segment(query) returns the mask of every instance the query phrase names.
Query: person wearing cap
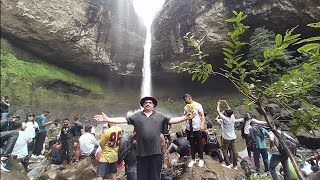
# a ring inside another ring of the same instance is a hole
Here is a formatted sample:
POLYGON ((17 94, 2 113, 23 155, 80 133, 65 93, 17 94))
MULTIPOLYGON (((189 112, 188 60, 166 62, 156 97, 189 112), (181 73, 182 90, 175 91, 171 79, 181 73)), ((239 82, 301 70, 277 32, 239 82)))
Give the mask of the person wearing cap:
MULTIPOLYGON (((187 136, 188 141, 189 140, 191 148, 191 154, 192 158, 188 165, 189 168, 193 167, 193 166, 195 162, 195 154, 198 153, 200 159, 198 164, 199 168, 204 166, 203 155, 203 147, 201 142, 202 140, 202 131, 204 130, 204 126, 205 120, 203 108, 201 104, 197 102, 193 101, 192 97, 190 94, 186 94, 183 96, 183 100, 184 100, 186 105, 190 105, 192 104, 194 105, 194 109, 192 113, 196 114, 195 115, 195 116, 189 120, 193 122, 185 123, 185 127, 187 136), (189 124, 192 123, 192 125, 189 124)), ((187 113, 188 110, 186 106, 184 109, 184 113, 187 113)))
POLYGON ((36 133, 37 128, 38 130, 38 123, 34 121, 35 115, 33 113, 29 113, 26 118, 26 121, 22 123, 23 128, 27 135, 31 137, 33 141, 29 142, 28 147, 28 152, 30 153, 33 149, 34 144, 34 140, 36 133))
POLYGON ((95 115, 94 119, 98 121, 104 121, 118 124, 122 124, 127 123, 133 125, 136 131, 137 151, 137 179, 142 180, 160 180, 160 176, 162 165, 162 158, 160 140, 160 135, 164 124, 174 124, 179 123, 188 119, 188 116, 186 115, 180 117, 170 118, 159 112, 154 110, 157 105, 157 101, 154 97, 149 96, 145 97, 140 100, 140 104, 144 109, 126 117, 117 117, 111 118, 102 113, 102 115, 95 115))
POLYGON ((17 121, 15 125, 16 130, 19 132, 19 135, 13 149, 12 154, 12 155, 16 155, 18 160, 20 160, 24 168, 26 173, 27 173, 29 158, 30 157, 28 151, 28 143, 32 142, 32 137, 29 132, 23 130, 23 123, 19 121, 17 121))

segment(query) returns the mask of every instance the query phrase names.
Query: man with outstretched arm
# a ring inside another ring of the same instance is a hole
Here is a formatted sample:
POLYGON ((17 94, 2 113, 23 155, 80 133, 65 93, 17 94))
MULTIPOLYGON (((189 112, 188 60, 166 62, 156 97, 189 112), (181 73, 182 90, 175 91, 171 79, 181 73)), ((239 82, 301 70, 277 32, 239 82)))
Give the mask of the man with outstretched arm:
POLYGON ((137 151, 137 179, 142 180, 160 180, 160 176, 162 164, 162 160, 160 140, 160 135, 164 124, 174 124, 179 123, 188 119, 188 117, 186 116, 177 117, 173 118, 169 118, 159 112, 154 110, 157 105, 157 100, 152 97, 148 96, 140 99, 140 104, 143 108, 143 110, 126 117, 118 117, 112 118, 108 117, 103 113, 100 115, 95 115, 94 119, 98 121, 104 121, 113 123, 118 124, 127 123, 133 125, 136 131, 137 151))

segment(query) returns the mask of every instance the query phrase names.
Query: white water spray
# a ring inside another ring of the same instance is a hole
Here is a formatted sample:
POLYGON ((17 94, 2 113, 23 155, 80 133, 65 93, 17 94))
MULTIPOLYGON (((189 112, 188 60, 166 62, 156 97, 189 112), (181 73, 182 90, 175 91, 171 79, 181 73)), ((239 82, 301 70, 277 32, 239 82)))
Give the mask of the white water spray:
POLYGON ((164 2, 164 0, 134 0, 134 6, 135 10, 140 17, 141 18, 142 18, 146 27, 146 39, 144 47, 144 56, 142 73, 143 75, 141 90, 141 97, 150 96, 152 95, 152 91, 151 70, 150 56, 151 48, 151 26, 154 18, 157 13, 161 8, 164 2))

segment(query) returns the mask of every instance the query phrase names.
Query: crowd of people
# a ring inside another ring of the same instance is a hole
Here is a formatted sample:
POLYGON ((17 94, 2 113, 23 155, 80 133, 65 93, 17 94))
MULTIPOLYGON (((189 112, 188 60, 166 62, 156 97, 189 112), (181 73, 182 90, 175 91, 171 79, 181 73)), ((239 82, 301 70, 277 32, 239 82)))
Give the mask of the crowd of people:
MULTIPOLYGON (((50 159, 51 163, 63 166, 74 163, 87 157, 95 158, 98 162, 96 176, 98 180, 110 175, 113 180, 116 180, 117 166, 124 163, 127 180, 160 180, 161 174, 168 166, 166 159, 168 153, 177 153, 180 161, 187 163, 190 169, 196 164, 200 167, 205 166, 204 154, 218 159, 223 167, 238 170, 238 154, 235 148, 235 141, 237 137, 235 131, 235 123, 242 122, 241 134, 246 143, 248 155, 251 160, 253 151, 253 159, 257 172, 260 172, 260 153, 263 160, 265 173, 269 171, 273 179, 277 179, 276 166, 281 162, 283 166, 286 179, 291 179, 288 164, 288 157, 282 148, 277 137, 262 126, 266 122, 255 119, 248 113, 242 118, 236 119, 231 108, 225 100, 218 100, 217 105, 217 115, 216 122, 207 121, 202 105, 194 100, 190 94, 186 94, 182 97, 186 105, 181 117, 169 117, 155 110, 158 102, 155 98, 149 96, 141 99, 140 103, 142 110, 125 117, 109 117, 104 113, 94 116, 95 121, 108 122, 102 126, 102 131, 100 135, 96 134, 97 123, 93 122, 94 126, 88 125, 84 126, 80 121, 80 116, 74 116, 72 123, 68 118, 64 118, 61 123, 59 119, 50 122, 47 118, 50 112, 45 109, 42 114, 36 116, 32 113, 28 114, 23 123, 18 115, 10 115, 8 108, 10 104, 7 97, 1 96, 1 162, 1 170, 10 171, 11 167, 7 160, 14 155, 20 160, 26 171, 28 170, 28 162, 30 158, 37 159, 45 158, 44 154, 50 159), (171 139, 168 125, 182 123, 182 131, 175 132, 176 138, 171 139), (132 133, 125 132, 116 124, 126 124, 133 125, 134 129, 132 133), (272 149, 272 156, 269 163, 266 139, 270 139, 270 149, 272 149), (221 126, 221 138, 213 126, 217 121, 221 126), (44 150, 46 137, 48 141, 48 154, 44 150), (221 103, 225 104, 226 108, 222 112, 221 103)), ((293 141, 291 137, 281 131, 279 124, 276 122, 277 131, 293 141)))

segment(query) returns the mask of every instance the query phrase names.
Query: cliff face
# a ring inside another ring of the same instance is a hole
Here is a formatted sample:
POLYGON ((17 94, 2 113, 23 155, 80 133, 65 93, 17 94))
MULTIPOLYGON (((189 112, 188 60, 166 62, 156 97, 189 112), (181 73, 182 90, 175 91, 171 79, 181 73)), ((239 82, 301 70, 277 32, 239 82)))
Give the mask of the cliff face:
MULTIPOLYGON (((23 49, 29 51, 50 63, 58 65, 76 72, 96 74, 102 77, 116 74, 125 75, 129 77, 141 75, 141 69, 143 61, 143 47, 145 40, 145 28, 134 11, 132 0, 78 0, 74 1, 62 0, 43 1, 39 0, 28 1, 24 0, 1 0, 1 37, 6 39, 23 49)), ((297 31, 308 35, 308 30, 305 25, 311 22, 320 21, 320 0, 314 0, 268 0, 246 0, 242 1, 234 0, 167 0, 162 11, 158 13, 153 25, 152 67, 154 78, 162 77, 169 71, 171 63, 178 63, 189 58, 194 51, 182 38, 188 31, 197 37, 206 36, 206 40, 202 48, 204 52, 210 54, 208 60, 216 69, 223 64, 221 49, 230 27, 224 20, 230 17, 232 10, 242 11, 249 16, 245 23, 250 25, 252 29, 263 26, 278 33, 284 33, 286 29, 301 25, 297 31)))
POLYGON ((132 0, 78 0, 74 1, 62 0, 43 1, 39 0, 30 1, 26 0, 1 0, 1 35, 22 48, 26 49, 39 56, 50 63, 65 67, 74 71, 91 73, 103 76, 107 72, 113 71, 118 74, 132 75, 136 71, 140 72, 143 56, 143 48, 145 36, 145 28, 138 18, 133 9, 132 0))
POLYGON ((310 36, 310 29, 305 28, 307 23, 320 21, 320 1, 316 0, 294 0, 296 1, 284 0, 280 1, 276 0, 271 0, 267 1, 261 0, 246 0, 242 1, 234 0, 167 0, 162 11, 158 15, 153 24, 153 42, 152 55, 153 65, 160 71, 169 71, 171 62, 178 63, 189 58, 193 53, 193 49, 183 39, 187 32, 191 32, 194 36, 199 37, 206 36, 205 42, 201 49, 209 55, 208 61, 214 64, 216 69, 223 64, 222 52, 221 49, 224 45, 222 41, 225 40, 227 32, 232 28, 224 21, 231 16, 232 10, 242 11, 249 16, 244 23, 250 25, 252 30, 257 27, 263 26, 278 33, 284 33, 286 30, 299 25, 297 32, 310 36))

